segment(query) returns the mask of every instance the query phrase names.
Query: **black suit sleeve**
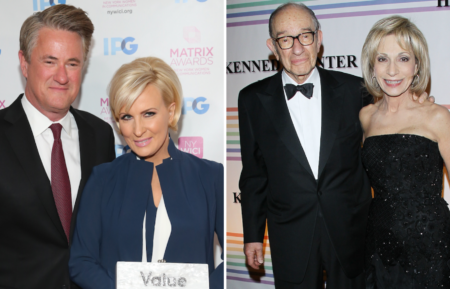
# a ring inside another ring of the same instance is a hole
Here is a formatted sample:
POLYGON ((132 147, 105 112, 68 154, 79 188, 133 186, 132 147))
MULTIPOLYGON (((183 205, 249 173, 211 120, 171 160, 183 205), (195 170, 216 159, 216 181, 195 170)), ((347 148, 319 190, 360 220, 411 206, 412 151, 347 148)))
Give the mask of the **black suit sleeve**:
POLYGON ((109 162, 113 161, 116 157, 115 148, 115 139, 113 131, 111 127, 110 128, 110 134, 108 142, 108 148, 109 146, 108 155, 108 162, 109 162))
POLYGON ((239 181, 239 185, 241 192, 241 202, 243 223, 244 235, 244 243, 255 242, 263 242, 265 230, 267 207, 266 201, 268 192, 268 177, 266 167, 262 153, 255 138, 254 129, 251 122, 251 116, 245 100, 252 100, 246 97, 245 93, 241 91, 238 101, 240 140, 242 163, 243 167, 239 181))

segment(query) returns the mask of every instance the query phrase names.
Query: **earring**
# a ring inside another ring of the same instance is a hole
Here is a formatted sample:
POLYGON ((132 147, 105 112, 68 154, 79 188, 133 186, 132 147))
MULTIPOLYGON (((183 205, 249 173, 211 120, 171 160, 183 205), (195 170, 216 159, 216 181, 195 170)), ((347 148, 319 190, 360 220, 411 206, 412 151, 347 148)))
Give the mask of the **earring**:
POLYGON ((372 85, 377 88, 379 88, 379 85, 376 79, 376 78, 375 74, 372 78, 372 85))

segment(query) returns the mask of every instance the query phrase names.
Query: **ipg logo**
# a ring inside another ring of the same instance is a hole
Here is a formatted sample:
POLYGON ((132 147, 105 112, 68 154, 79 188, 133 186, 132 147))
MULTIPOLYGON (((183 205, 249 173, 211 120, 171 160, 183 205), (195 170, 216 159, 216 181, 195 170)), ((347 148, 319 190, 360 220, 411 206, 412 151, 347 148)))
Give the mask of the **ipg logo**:
POLYGON ((193 111, 197 114, 204 114, 209 110, 210 104, 206 104, 204 103, 207 99, 204 97, 193 98, 189 97, 185 97, 184 99, 184 103, 182 111, 182 114, 186 114, 189 111, 193 111))
POLYGON ((183 27, 183 38, 189 43, 200 43, 201 39, 201 34, 199 30, 194 26, 183 27))
POLYGON ((201 137, 179 137, 178 142, 178 149, 196 156, 200 158, 203 158, 203 138, 201 137))
MULTIPOLYGON (((186 3, 189 1, 187 0, 175 0, 175 3, 186 3)), ((198 2, 205 2, 208 0, 195 0, 198 2)))
POLYGON ((0 100, 0 109, 6 108, 5 104, 6 100, 0 100))
POLYGON ((111 55, 116 55, 117 52, 122 52, 128 55, 132 55, 136 52, 138 48, 138 44, 128 44, 135 41, 135 38, 131 37, 130 37, 123 38, 111 38, 110 42, 108 38, 104 38, 104 55, 109 55, 111 52, 111 55))
POLYGON ((48 7, 53 6, 57 3, 54 2, 59 2, 56 4, 66 4, 66 0, 47 0, 49 1, 43 0, 33 0, 33 9, 34 11, 43 10, 48 7))

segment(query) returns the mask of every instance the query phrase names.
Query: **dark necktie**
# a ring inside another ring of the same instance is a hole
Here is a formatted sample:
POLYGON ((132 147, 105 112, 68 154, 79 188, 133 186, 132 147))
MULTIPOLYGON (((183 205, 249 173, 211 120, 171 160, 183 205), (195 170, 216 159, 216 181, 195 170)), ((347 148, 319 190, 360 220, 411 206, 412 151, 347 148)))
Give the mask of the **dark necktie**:
POLYGON ((59 217, 68 240, 69 240, 70 228, 72 213, 72 206, 70 182, 62 147, 61 136, 62 124, 56 123, 49 126, 53 133, 54 139, 51 158, 51 184, 54 198, 59 217))
POLYGON ((284 86, 285 90, 288 100, 290 100, 297 92, 298 91, 302 93, 303 95, 309 99, 311 98, 313 94, 313 90, 314 86, 312 83, 305 83, 307 84, 299 85, 287 84, 284 86))

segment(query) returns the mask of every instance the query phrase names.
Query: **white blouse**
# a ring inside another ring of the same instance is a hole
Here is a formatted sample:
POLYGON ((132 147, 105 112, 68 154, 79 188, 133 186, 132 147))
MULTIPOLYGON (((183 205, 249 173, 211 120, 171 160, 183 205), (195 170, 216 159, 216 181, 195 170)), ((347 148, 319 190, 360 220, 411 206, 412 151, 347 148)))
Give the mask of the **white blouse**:
MULTIPOLYGON (((164 255, 171 232, 171 224, 167 212, 165 205, 164 199, 162 194, 156 215, 154 235, 153 240, 152 258, 151 262, 155 263, 160 260, 164 259, 164 255)), ((144 214, 143 231, 143 243, 142 258, 142 262, 147 262, 146 234, 146 213, 144 214)))

